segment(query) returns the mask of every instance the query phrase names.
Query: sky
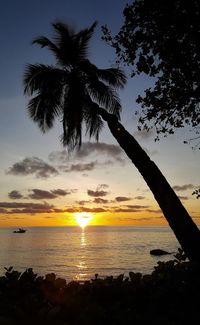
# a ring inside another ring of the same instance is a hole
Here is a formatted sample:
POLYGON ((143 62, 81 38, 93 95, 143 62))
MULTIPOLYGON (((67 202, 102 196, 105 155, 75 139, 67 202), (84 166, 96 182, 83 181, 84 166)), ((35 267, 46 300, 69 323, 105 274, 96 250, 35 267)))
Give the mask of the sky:
MULTIPOLYGON (((98 23, 90 48, 90 60, 100 68, 106 68, 115 64, 115 55, 113 49, 102 40, 101 26, 107 24, 113 33, 117 33, 123 21, 122 11, 128 1, 100 0, 64 0, 22 1, 0 0, 0 41, 1 45, 0 62, 0 109, 1 113, 0 126, 0 147, 1 151, 0 168, 0 226, 24 227, 33 226, 65 226, 74 225, 81 220, 86 220, 92 225, 155 225, 166 224, 162 213, 142 177, 120 148, 105 125, 98 143, 85 137, 81 151, 70 155, 62 146, 59 139, 62 131, 59 120, 51 131, 45 134, 41 133, 37 126, 29 119, 26 108, 29 99, 23 95, 23 75, 27 63, 40 63, 53 64, 53 58, 48 51, 31 44, 33 38, 42 35, 49 37, 52 35, 51 23, 57 20, 63 20, 73 25, 77 30, 90 26, 96 19, 98 23)), ((135 137, 161 170, 197 224, 200 220, 199 206, 200 202, 191 194, 200 184, 199 176, 200 168, 200 155, 188 145, 183 144, 183 140, 191 136, 184 130, 177 132, 173 135, 156 142, 154 130, 147 133, 137 131, 137 120, 135 114, 136 109, 141 109, 134 100, 153 82, 143 76, 129 78, 130 72, 126 69, 128 77, 128 82, 124 90, 119 93, 123 110, 121 118, 123 126, 135 137)))

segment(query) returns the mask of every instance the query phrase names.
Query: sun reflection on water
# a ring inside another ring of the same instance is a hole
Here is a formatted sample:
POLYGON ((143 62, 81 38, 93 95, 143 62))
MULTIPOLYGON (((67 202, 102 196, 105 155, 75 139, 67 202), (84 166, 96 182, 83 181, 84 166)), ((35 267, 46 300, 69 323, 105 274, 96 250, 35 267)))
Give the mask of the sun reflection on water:
POLYGON ((88 268, 86 263, 85 248, 87 245, 87 237, 84 228, 82 228, 80 239, 80 259, 77 265, 78 271, 76 276, 76 280, 81 281, 83 281, 87 275, 87 272, 88 268))

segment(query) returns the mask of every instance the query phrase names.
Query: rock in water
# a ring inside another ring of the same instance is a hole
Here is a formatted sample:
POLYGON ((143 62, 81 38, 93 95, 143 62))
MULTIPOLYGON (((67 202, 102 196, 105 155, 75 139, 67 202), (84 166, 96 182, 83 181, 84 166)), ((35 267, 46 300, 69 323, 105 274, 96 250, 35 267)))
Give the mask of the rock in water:
POLYGON ((165 251, 161 249, 154 249, 150 251, 151 256, 152 255, 158 256, 170 254, 172 253, 165 251))

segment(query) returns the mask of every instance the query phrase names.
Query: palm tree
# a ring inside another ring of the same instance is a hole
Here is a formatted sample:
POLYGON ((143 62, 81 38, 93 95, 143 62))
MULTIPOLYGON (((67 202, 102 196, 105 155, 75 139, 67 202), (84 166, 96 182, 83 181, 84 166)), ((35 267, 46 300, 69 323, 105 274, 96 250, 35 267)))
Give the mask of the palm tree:
POLYGON ((61 22, 52 23, 55 35, 52 41, 46 37, 38 37, 32 41, 42 47, 46 47, 54 54, 56 61, 55 65, 36 64, 27 66, 24 77, 24 92, 32 97, 29 102, 27 107, 32 120, 37 123, 41 130, 45 132, 53 126, 55 118, 61 118, 63 130, 62 140, 64 145, 71 150, 81 147, 82 133, 83 126, 90 137, 94 137, 98 140, 99 133, 103 126, 103 121, 107 122, 109 129, 121 147, 137 168, 143 177, 152 192, 169 224, 183 249, 190 260, 200 262, 200 231, 159 169, 140 146, 131 134, 126 131, 119 121, 121 108, 119 99, 115 90, 124 86, 126 82, 126 78, 123 72, 119 68, 99 69, 88 60, 88 44, 93 34, 96 22, 89 28, 76 32, 66 24, 61 22))

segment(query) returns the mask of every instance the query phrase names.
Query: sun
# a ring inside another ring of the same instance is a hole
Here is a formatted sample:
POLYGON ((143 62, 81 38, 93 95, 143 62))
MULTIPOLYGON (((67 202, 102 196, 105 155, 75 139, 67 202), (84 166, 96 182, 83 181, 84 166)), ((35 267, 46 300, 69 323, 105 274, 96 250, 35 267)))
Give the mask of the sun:
POLYGON ((86 212, 79 212, 74 214, 77 224, 78 223, 81 228, 85 228, 89 223, 92 218, 92 213, 86 212))

